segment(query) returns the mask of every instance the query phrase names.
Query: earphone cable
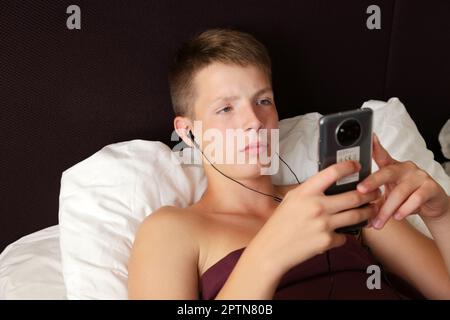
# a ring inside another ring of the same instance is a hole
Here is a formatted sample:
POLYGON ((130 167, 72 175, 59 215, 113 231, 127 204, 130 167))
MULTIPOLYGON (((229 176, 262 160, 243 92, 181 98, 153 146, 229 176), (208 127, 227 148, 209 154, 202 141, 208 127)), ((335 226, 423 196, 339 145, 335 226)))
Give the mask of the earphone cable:
MULTIPOLYGON (((233 181, 238 184, 247 189, 258 193, 265 196, 271 197, 274 201, 281 202, 283 199, 277 196, 268 194, 249 187, 222 172, 217 168, 214 165, 204 153, 199 146, 191 136, 191 139, 196 147, 202 154, 215 170, 225 177, 233 181)), ((290 167, 287 164, 280 156, 277 152, 278 157, 287 165, 289 169, 294 175, 298 183, 300 184, 300 183, 297 177, 290 167)))

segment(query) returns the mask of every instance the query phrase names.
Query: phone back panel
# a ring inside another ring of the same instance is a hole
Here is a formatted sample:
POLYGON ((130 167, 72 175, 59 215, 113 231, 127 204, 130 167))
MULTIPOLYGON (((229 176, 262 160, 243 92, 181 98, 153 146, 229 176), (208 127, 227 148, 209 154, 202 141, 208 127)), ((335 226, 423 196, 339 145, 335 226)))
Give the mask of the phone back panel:
POLYGON ((356 189, 356 185, 366 177, 371 174, 372 154, 372 137, 373 111, 369 108, 362 108, 323 116, 319 120, 319 164, 319 171, 335 163, 347 160, 355 160, 359 161, 362 167, 360 171, 352 175, 338 181, 325 191, 327 195, 340 193, 356 189), (348 119, 353 119, 359 122, 361 129, 360 137, 352 144, 344 147, 338 143, 337 136, 337 130, 342 123, 348 119))

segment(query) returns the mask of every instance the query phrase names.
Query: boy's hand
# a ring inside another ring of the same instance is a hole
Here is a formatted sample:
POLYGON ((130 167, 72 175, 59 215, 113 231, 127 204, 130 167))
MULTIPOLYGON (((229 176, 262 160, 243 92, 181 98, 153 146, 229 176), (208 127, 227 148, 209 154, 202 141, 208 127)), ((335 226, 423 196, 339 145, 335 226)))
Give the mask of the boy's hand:
POLYGON ((379 142, 378 138, 374 133, 373 138, 373 157, 380 169, 369 176, 357 186, 358 191, 365 193, 378 189, 381 185, 385 185, 385 191, 382 199, 377 202, 378 214, 368 224, 377 229, 381 229, 393 214, 395 219, 400 220, 411 214, 417 213, 423 218, 437 218, 449 212, 449 197, 443 188, 424 171, 411 161, 400 162, 392 158, 379 142))

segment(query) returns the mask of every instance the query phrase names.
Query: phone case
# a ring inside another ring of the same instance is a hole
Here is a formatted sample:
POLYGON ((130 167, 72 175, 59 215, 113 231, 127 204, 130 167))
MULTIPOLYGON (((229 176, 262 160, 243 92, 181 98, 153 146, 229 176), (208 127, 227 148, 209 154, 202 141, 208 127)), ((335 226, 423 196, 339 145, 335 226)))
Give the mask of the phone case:
MULTIPOLYGON (((336 194, 356 189, 357 184, 371 174, 372 154, 372 137, 373 111, 369 108, 363 108, 321 116, 319 120, 319 142, 318 146, 319 160, 318 166, 320 171, 335 163, 347 160, 357 160, 361 165, 361 170, 356 173, 339 180, 325 191, 326 195, 336 194), (344 146, 339 142, 338 135, 338 131, 343 123, 349 120, 354 120, 360 125, 360 134, 358 139, 350 144, 344 146)), ((336 232, 355 234, 359 232, 360 228, 367 224, 367 220, 357 225, 337 229, 336 232)))

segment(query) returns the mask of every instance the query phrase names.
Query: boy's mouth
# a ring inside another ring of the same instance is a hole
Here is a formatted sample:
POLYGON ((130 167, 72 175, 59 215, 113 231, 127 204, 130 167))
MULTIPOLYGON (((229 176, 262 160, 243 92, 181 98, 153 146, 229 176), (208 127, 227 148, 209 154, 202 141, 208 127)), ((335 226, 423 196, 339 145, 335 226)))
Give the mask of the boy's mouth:
POLYGON ((253 143, 246 145, 244 149, 241 150, 241 152, 258 153, 261 151, 259 150, 267 149, 267 144, 258 142, 254 142, 256 143, 253 143))

